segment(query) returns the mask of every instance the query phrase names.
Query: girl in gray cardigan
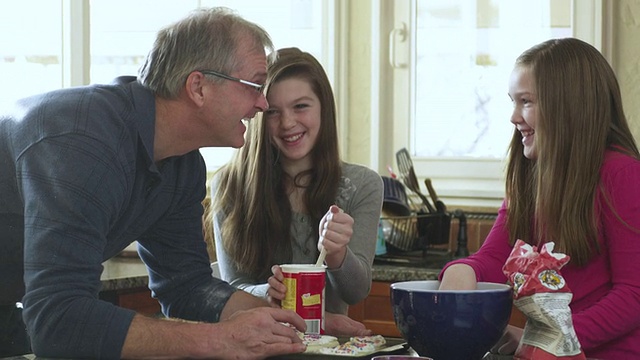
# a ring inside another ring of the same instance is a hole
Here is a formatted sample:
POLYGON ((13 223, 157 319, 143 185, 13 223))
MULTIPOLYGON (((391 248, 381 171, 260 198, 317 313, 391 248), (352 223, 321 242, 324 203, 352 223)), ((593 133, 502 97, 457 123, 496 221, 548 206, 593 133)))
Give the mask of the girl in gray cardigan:
POLYGON ((327 252, 326 312, 346 314, 349 305, 363 300, 369 294, 377 231, 383 196, 383 185, 379 174, 365 167, 341 161, 339 155, 335 103, 330 83, 322 67, 313 56, 294 48, 278 50, 278 60, 269 67, 266 88, 269 109, 250 122, 245 146, 237 151, 232 160, 216 174, 212 183, 213 210, 212 215, 217 258, 222 279, 237 287, 255 295, 267 298, 276 306, 283 297, 285 289, 278 264, 290 263, 307 264, 315 263, 322 246, 327 252), (331 205, 337 206, 342 212, 331 213, 331 205))

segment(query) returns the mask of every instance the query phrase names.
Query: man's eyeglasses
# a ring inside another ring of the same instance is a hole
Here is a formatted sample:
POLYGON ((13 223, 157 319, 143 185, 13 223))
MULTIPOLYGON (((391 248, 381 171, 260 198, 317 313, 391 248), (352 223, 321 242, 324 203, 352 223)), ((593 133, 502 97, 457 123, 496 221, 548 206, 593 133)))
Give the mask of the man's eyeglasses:
POLYGON ((265 86, 264 84, 261 85, 256 83, 245 80, 227 75, 216 71, 210 70, 196 70, 206 75, 211 75, 219 77, 225 79, 241 83, 251 87, 255 90, 260 93, 262 93, 265 86))

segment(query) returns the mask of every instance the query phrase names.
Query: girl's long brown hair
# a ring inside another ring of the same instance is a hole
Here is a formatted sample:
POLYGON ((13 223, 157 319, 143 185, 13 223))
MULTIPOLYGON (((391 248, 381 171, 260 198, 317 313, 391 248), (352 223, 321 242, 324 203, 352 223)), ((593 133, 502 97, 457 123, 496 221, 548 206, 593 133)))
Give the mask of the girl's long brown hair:
POLYGON ((597 206, 611 206, 606 202, 597 205, 596 198, 599 191, 605 200, 609 196, 603 192, 600 182, 600 171, 606 149, 618 151, 640 158, 637 147, 625 118, 618 82, 612 69, 602 55, 592 46, 578 39, 568 38, 546 41, 527 50, 516 60, 516 67, 528 68, 535 81, 535 89, 538 101, 535 143, 537 150, 537 160, 528 160, 523 154, 522 136, 519 131, 515 130, 509 149, 506 188, 508 212, 507 225, 511 235, 510 242, 520 239, 536 245, 544 241, 555 241, 556 251, 568 254, 576 265, 585 265, 599 249, 597 206))
MULTIPOLYGON (((271 275, 270 268, 274 263, 274 254, 284 254, 291 261, 292 253, 292 237, 290 231, 292 219, 292 210, 285 187, 285 174, 279 161, 278 149, 271 141, 263 119, 261 113, 248 124, 245 146, 235 153, 230 163, 219 170, 219 185, 214 196, 214 214, 221 210, 227 216, 222 226, 222 242, 227 253, 241 271, 263 280, 271 275)), ((269 66, 265 91, 267 95, 272 85, 285 79, 296 78, 306 80, 320 100, 321 108, 321 122, 319 134, 312 152, 313 168, 297 176, 293 181, 298 184, 301 177, 309 175, 310 182, 306 186, 304 200, 308 212, 316 229, 320 219, 335 200, 339 181, 342 176, 338 145, 335 102, 330 83, 322 66, 312 55, 295 48, 287 48, 278 50, 277 60, 269 66)), ((316 241, 318 235, 314 230, 316 241)))

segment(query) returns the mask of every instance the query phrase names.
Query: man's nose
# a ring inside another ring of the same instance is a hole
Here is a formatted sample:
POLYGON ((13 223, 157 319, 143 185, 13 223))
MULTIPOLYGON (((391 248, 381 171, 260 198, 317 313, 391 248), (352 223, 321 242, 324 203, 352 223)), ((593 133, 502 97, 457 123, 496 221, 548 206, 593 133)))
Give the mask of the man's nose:
POLYGON ((269 105, 265 94, 263 93, 261 93, 258 97, 256 104, 256 107, 262 112, 267 111, 265 110, 269 108, 269 105))

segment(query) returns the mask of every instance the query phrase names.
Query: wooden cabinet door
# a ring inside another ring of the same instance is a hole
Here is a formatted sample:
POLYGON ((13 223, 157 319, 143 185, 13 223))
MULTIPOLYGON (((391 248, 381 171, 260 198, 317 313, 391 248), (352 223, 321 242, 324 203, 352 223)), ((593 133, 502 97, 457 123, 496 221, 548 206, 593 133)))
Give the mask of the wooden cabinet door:
POLYGON ((373 281, 370 293, 368 297, 356 305, 350 306, 348 315, 353 319, 362 322, 367 328, 372 330, 375 334, 379 334, 388 337, 401 337, 394 320, 392 310, 390 299, 390 282, 379 282, 373 281))
POLYGON ((110 302, 118 306, 134 310, 139 313, 150 316, 156 316, 162 311, 157 300, 151 297, 151 291, 145 287, 143 288, 137 288, 125 290, 119 290, 105 291, 100 293, 100 299, 110 302))

